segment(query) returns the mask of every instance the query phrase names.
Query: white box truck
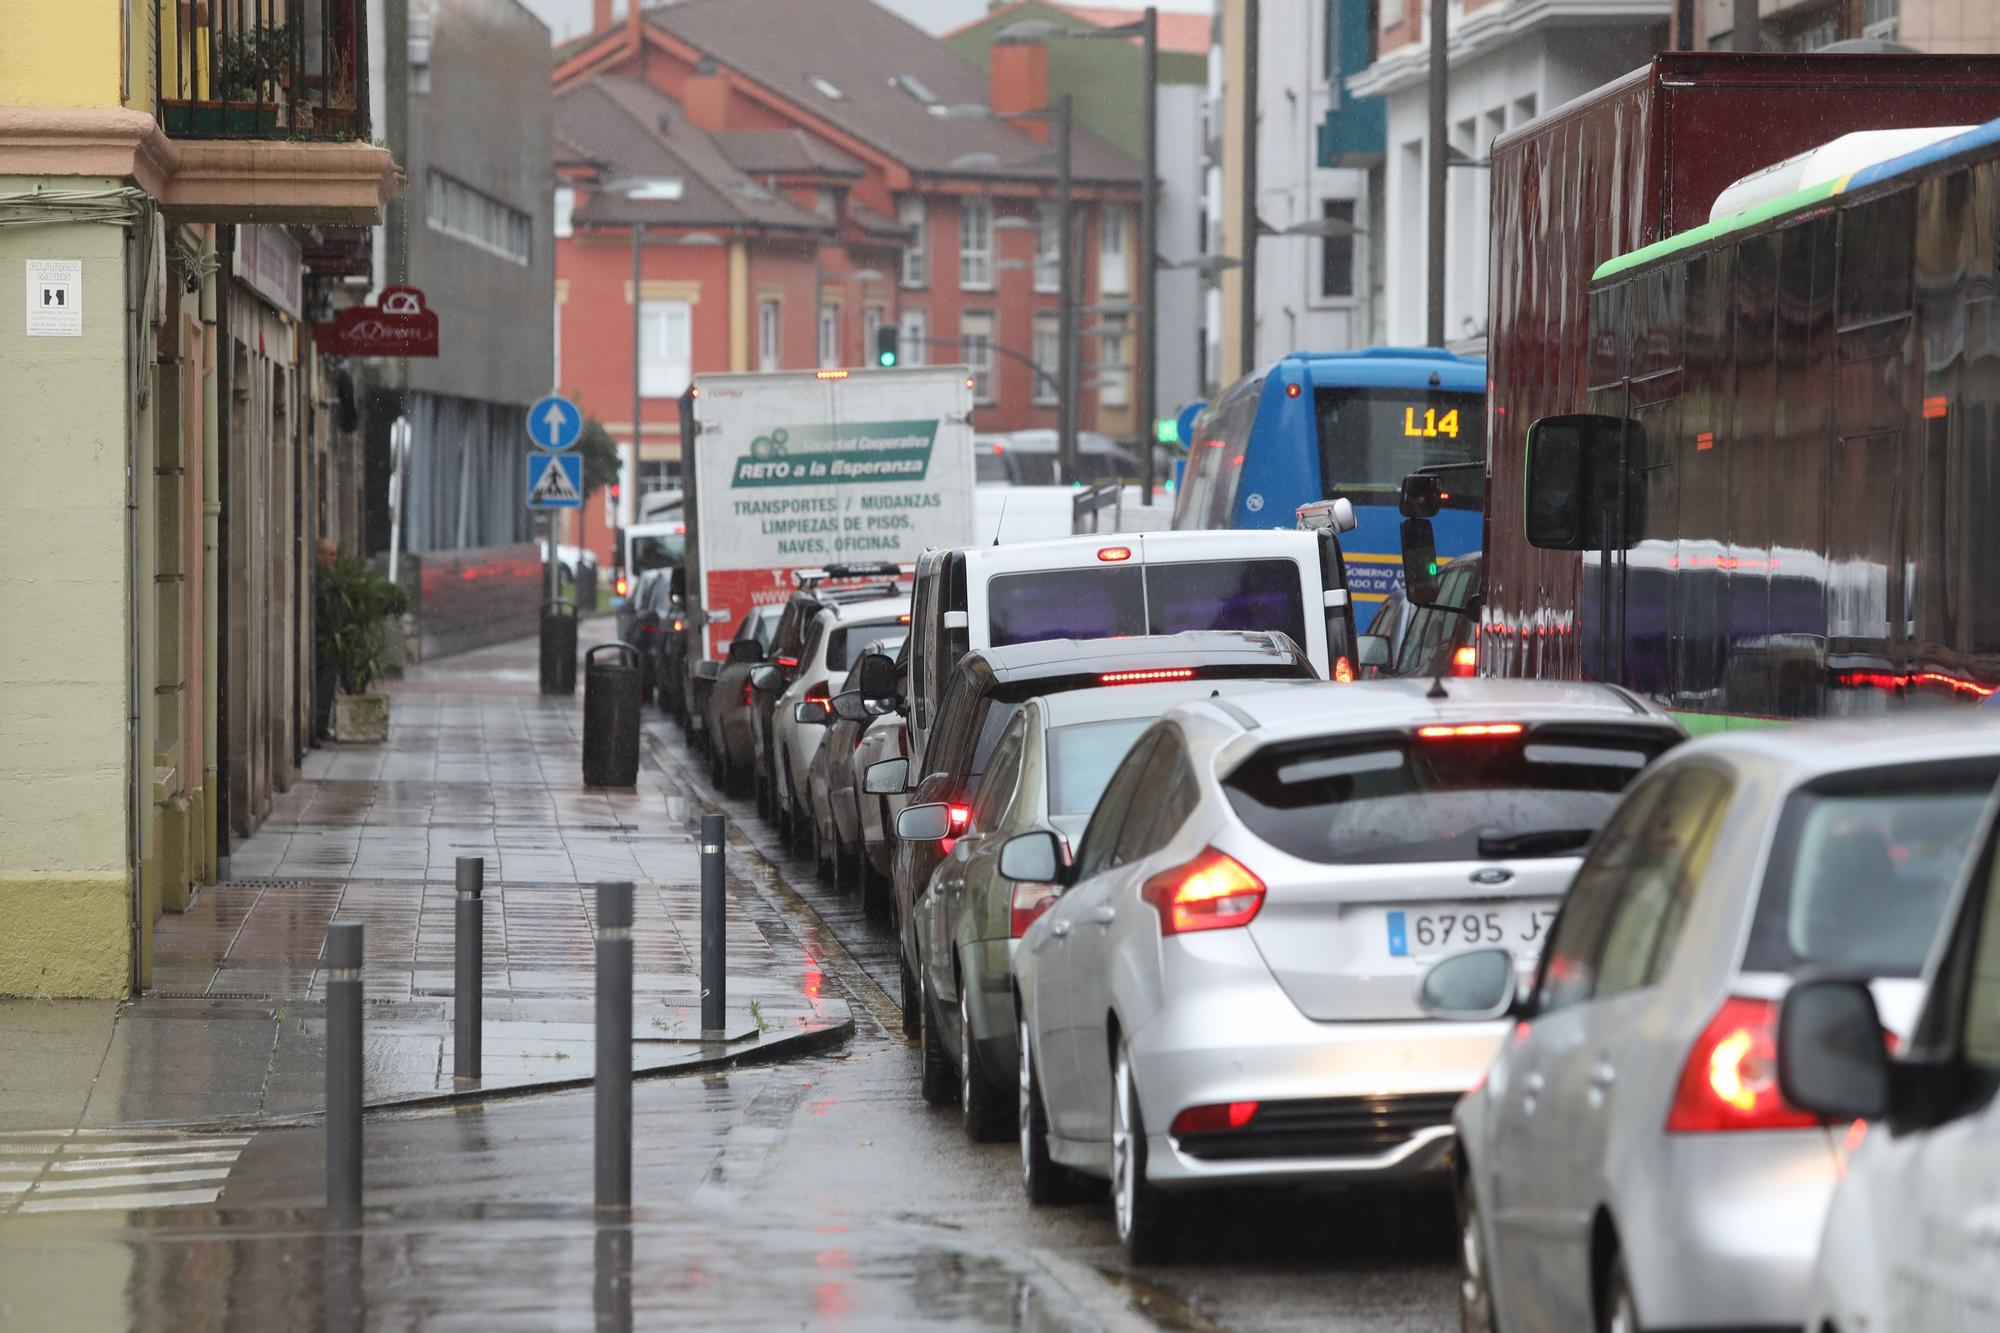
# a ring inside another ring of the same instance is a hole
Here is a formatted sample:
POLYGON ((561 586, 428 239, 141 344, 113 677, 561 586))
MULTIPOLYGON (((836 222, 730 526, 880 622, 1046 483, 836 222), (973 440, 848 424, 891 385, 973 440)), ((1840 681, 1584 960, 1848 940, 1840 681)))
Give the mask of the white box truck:
POLYGON ((732 629, 756 606, 783 602, 795 591, 794 571, 841 564, 889 562, 908 567, 927 547, 968 545, 975 540, 972 392, 969 370, 960 366, 698 375, 682 400, 684 515, 688 526, 687 573, 690 664, 723 655, 732 629))

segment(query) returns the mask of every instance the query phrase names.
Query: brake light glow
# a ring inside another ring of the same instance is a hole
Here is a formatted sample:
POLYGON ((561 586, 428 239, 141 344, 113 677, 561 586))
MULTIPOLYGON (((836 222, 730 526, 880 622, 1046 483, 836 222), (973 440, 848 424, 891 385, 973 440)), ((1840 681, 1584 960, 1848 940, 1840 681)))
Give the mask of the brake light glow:
POLYGON ((1097 553, 1097 557, 1100 561, 1111 562, 1122 562, 1130 559, 1132 553, 1129 547, 1115 546, 1100 549, 1097 553))
POLYGON ((798 664, 798 659, 781 655, 774 658, 775 663, 782 669, 789 670, 796 668, 798 664))
POLYGON ((830 682, 821 682, 808 688, 803 698, 804 702, 830 703, 830 682))
POLYGON ((898 616, 898 623, 903 624, 908 624, 913 620, 910 614, 906 613, 898 616))
POLYGON ((1010 934, 1012 938, 1021 938, 1032 923, 1054 905, 1059 895, 1059 886, 1050 883, 1016 882, 1012 888, 1010 907, 1010 934))
POLYGON ((953 804, 948 807, 948 815, 949 825, 954 835, 961 834, 970 827, 972 813, 969 806, 953 804))
POLYGON ((1509 723, 1430 725, 1417 728, 1418 738, 1425 739, 1496 738, 1519 736, 1523 731, 1523 724, 1509 723))
POLYGON ((1197 674, 1193 668, 1164 668, 1149 670, 1136 670, 1100 674, 1099 679, 1100 685, 1107 686, 1190 680, 1197 674))
POLYGON ((685 626, 685 620, 677 619, 672 622, 672 629, 676 632, 680 632, 684 630, 685 626))
POLYGON ((746 679, 742 687, 742 703, 747 706, 752 703, 753 693, 753 687, 747 679, 746 679))
POLYGON ((624 596, 628 593, 629 585, 628 580, 622 575, 615 580, 614 587, 614 593, 619 596, 624 596))
POLYGON ((816 371, 816 378, 823 381, 830 380, 843 380, 849 376, 849 371, 842 369, 816 371))
POLYGON ((1194 1106, 1184 1109, 1174 1119, 1168 1132, 1176 1138, 1192 1134, 1223 1132, 1242 1129, 1254 1120, 1260 1105, 1257 1101, 1240 1101, 1227 1103, 1194 1106))
POLYGON ((1477 648, 1472 645, 1465 645, 1454 650, 1451 662, 1450 674, 1456 677, 1471 677, 1475 672, 1477 660, 1477 648))
POLYGON ((1190 862, 1156 874, 1143 885, 1140 896, 1159 912, 1163 935, 1248 925, 1260 909, 1267 890, 1262 881, 1233 858, 1211 846, 1190 862))
POLYGON ((1787 1103, 1779 1090, 1775 1049, 1778 1005, 1771 1000, 1729 997, 1694 1044, 1683 1068, 1665 1128, 1672 1134, 1810 1128, 1819 1124, 1818 1118, 1787 1103))
POLYGON ((1355 678, 1355 673, 1353 667, 1348 658, 1343 655, 1335 660, 1332 679, 1338 683, 1351 683, 1355 678))

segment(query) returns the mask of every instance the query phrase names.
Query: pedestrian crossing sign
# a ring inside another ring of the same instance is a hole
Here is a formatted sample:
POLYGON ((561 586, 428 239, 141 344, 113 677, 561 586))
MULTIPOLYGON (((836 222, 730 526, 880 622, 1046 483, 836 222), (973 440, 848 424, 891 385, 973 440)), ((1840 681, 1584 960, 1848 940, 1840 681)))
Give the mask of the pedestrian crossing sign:
POLYGON ((582 459, 579 453, 550 454, 538 452, 526 458, 527 504, 530 509, 577 509, 582 505, 582 459))

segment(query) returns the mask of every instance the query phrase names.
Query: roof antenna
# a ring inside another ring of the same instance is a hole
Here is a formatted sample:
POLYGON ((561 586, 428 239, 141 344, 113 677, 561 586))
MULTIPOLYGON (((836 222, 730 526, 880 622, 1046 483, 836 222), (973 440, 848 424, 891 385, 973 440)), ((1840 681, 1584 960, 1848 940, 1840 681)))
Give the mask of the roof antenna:
POLYGON ((1451 697, 1443 685, 1442 674, 1435 676, 1431 686, 1423 697, 1434 700, 1446 700, 1451 697))
POLYGON ((1001 531, 1004 526, 1004 519, 1006 510, 1012 494, 1003 494, 1003 498, 999 517, 996 523, 995 534, 992 545, 996 547, 1000 544, 1001 531))

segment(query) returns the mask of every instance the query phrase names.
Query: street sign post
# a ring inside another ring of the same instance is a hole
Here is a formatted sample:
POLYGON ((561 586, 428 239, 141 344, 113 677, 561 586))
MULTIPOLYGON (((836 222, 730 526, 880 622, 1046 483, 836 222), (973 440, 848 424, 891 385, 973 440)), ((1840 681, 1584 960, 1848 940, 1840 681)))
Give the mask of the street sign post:
MULTIPOLYGON (((582 458, 580 454, 566 453, 555 454, 540 453, 527 456, 527 505, 532 509, 579 509, 582 503, 582 458)), ((548 558, 555 559, 552 548, 548 558)))
POLYGON ((552 394, 539 399, 527 411, 526 424, 529 437, 537 447, 547 450, 558 451, 570 449, 581 435, 582 416, 576 405, 565 397, 552 394))

